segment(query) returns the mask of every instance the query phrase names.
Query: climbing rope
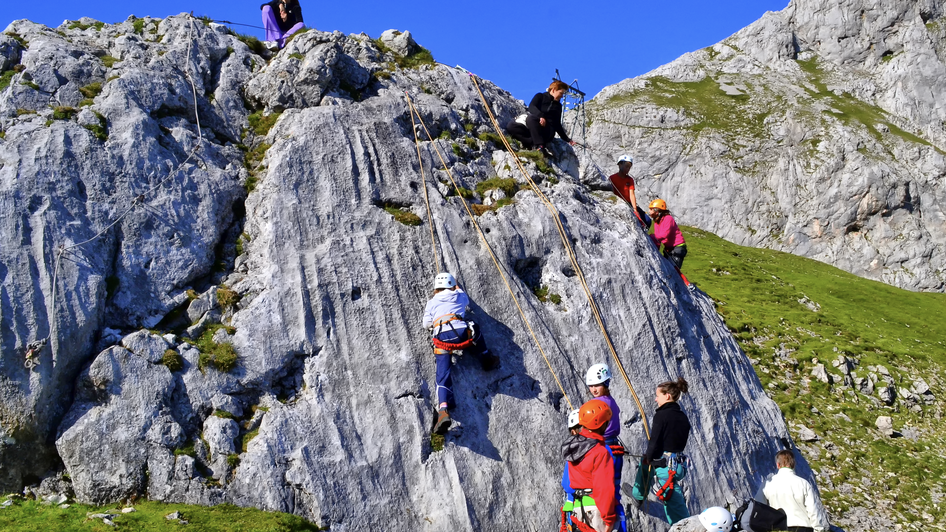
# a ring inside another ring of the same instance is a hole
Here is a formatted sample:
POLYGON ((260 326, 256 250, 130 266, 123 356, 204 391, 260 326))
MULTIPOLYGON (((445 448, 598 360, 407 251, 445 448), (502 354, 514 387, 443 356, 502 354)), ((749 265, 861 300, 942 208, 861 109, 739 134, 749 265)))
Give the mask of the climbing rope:
POLYGON ((567 232, 562 224, 559 212, 526 171, 520 159, 513 149, 498 123, 480 87, 476 76, 468 72, 479 95, 495 130, 502 140, 507 149, 508 153, 512 154, 518 168, 528 182, 530 186, 552 215, 566 251, 588 300, 591 309, 613 358, 625 382, 629 389, 642 417, 645 434, 650 440, 649 428, 647 424, 647 418, 642 405, 620 359, 619 358, 604 324, 593 295, 578 262, 577 257, 571 245, 567 232))
MULTIPOLYGON (((472 223, 476 230, 479 237, 486 249, 506 287, 531 336, 549 369, 556 383, 568 404, 570 410, 575 409, 559 378, 552 366, 537 336, 523 310, 509 282, 507 277, 486 238, 467 202, 460 193, 460 188, 453 176, 437 144, 434 140, 409 94, 405 92, 408 105, 412 113, 417 115, 417 120, 422 126, 437 154, 449 179, 469 216, 472 223)), ((418 148, 418 154, 420 157, 419 142, 415 132, 415 143, 418 148)), ((427 207, 430 213, 429 201, 427 207)), ((426 191, 424 200, 427 201, 426 191)))
POLYGON ((42 348, 58 329, 56 323, 56 300, 58 285, 58 276, 63 255, 68 251, 82 247, 104 236, 113 227, 120 222, 137 207, 145 203, 145 197, 153 192, 177 174, 186 164, 192 160, 202 145, 203 140, 198 112, 196 87, 190 72, 191 47, 193 42, 194 24, 194 17, 190 14, 187 51, 188 65, 183 71, 192 88, 194 109, 198 138, 196 145, 190 150, 187 157, 169 172, 167 176, 134 198, 131 205, 114 220, 101 230, 91 237, 81 242, 69 245, 60 244, 54 263, 51 290, 49 326, 49 332, 46 337, 30 343, 27 347, 25 365, 29 369, 39 364, 38 355, 42 348))
MULTIPOLYGON (((420 149, 419 139, 417 135, 417 125, 414 119, 413 105, 411 113, 412 127, 421 174, 428 221, 434 258, 435 269, 438 273, 441 269, 441 265, 438 258, 437 248, 433 225, 433 217, 431 211, 423 162, 420 149)), ((410 97, 406 90, 405 94, 410 104, 410 97)))

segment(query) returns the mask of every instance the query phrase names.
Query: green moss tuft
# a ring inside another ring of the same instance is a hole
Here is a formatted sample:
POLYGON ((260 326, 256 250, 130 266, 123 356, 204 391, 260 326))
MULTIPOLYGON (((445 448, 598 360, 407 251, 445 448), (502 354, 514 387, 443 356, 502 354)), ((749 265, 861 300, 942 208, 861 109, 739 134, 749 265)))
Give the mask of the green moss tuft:
POLYGON ((183 370, 184 366, 184 361, 182 356, 175 349, 167 349, 162 358, 161 364, 165 365, 170 371, 175 372, 183 370))

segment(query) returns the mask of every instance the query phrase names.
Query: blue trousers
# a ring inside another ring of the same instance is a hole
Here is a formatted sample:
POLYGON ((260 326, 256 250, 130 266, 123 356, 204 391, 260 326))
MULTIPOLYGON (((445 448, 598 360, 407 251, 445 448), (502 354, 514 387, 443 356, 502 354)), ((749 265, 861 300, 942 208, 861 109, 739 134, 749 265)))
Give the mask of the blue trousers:
MULTIPOLYGON (((446 402, 449 408, 455 408, 455 403, 452 388, 452 379, 451 374, 452 362, 450 353, 441 355, 435 355, 436 361, 436 376, 438 404, 446 402)), ((474 345, 464 350, 464 355, 471 355, 478 360, 484 369, 491 369, 495 364, 495 358, 491 355, 479 330, 474 328, 473 341, 474 345)), ((438 335, 438 340, 448 343, 463 343, 466 339, 466 335, 458 337, 451 331, 446 331, 438 335)))

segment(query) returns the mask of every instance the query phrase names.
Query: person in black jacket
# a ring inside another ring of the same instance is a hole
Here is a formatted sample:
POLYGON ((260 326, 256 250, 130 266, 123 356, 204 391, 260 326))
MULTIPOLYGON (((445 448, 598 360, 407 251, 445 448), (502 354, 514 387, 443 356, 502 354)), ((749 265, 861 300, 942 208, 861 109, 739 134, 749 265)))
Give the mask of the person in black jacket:
POLYGON ((546 146, 554 137, 556 132, 565 141, 572 145, 576 144, 568 136, 561 123, 562 113, 561 99, 569 87, 564 82, 556 80, 550 84, 547 92, 536 94, 530 103, 524 123, 520 122, 521 117, 509 123, 506 128, 508 134, 522 143, 526 149, 537 149, 548 155, 546 146))
POLYGON ((261 5, 262 19, 266 32, 266 43, 268 47, 282 49, 285 44, 285 39, 304 27, 301 7, 297 0, 274 0, 261 5))
POLYGON ((633 501, 638 505, 647 498, 648 484, 653 476, 655 493, 660 501, 664 503, 667 520, 671 525, 690 516, 685 499, 675 483, 686 476, 686 458, 682 453, 688 440, 691 424, 677 402, 682 393, 688 393, 688 384, 682 377, 675 381, 670 381, 659 384, 656 389, 656 401, 658 405, 653 420, 648 447, 642 458, 632 492, 633 501))

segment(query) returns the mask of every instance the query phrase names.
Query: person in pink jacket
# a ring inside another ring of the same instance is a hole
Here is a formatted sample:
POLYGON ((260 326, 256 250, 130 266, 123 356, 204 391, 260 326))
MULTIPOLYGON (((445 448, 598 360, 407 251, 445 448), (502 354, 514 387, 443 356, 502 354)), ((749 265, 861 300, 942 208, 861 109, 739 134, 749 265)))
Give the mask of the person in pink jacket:
POLYGON ((653 220, 653 233, 650 237, 658 247, 663 246, 663 255, 671 261, 678 269, 682 268, 683 261, 687 253, 686 245, 682 234, 674 219, 669 213, 665 200, 657 198, 649 204, 649 214, 653 220))

